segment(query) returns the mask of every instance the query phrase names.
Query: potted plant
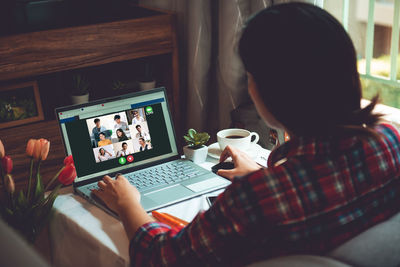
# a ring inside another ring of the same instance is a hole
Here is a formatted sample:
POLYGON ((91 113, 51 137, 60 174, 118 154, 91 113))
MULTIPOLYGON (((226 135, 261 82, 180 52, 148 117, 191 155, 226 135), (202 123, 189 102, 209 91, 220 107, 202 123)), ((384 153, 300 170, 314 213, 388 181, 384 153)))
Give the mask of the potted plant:
POLYGON ((140 79, 139 84, 140 90, 146 90, 155 88, 156 84, 156 80, 155 82, 153 71, 154 72, 152 63, 148 61, 147 60, 144 64, 144 70, 143 74, 140 79))
POLYGON ((71 98, 72 104, 80 104, 85 103, 89 101, 89 83, 88 79, 84 76, 80 74, 74 74, 72 78, 72 93, 71 98))
POLYGON ((133 91, 137 91, 139 86, 137 81, 130 81, 124 82, 120 80, 113 80, 111 84, 111 89, 114 93, 114 95, 119 95, 128 93, 133 91))
POLYGON ((114 91, 120 91, 118 92, 124 91, 127 87, 125 83, 119 80, 114 80, 113 82, 112 80, 112 85, 111 89, 114 91))
POLYGON ((201 163, 205 161, 207 157, 208 149, 208 147, 204 145, 208 142, 208 141, 210 137, 208 133, 204 132, 200 133, 197 133, 197 131, 193 129, 189 129, 187 135, 183 136, 185 140, 188 145, 183 147, 184 154, 186 158, 194 162, 195 163, 201 163))

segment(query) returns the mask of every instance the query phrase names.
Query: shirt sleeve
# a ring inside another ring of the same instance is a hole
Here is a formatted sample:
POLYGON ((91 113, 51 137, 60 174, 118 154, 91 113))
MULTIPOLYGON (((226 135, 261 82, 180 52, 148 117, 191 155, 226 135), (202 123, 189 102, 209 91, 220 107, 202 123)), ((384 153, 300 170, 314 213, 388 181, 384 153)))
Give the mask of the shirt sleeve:
POLYGON ((261 231, 266 229, 261 217, 261 212, 257 211, 257 202, 253 194, 250 183, 245 178, 238 178, 219 196, 214 204, 208 211, 199 213, 189 225, 184 228, 171 228, 161 223, 151 222, 140 227, 131 241, 130 247, 131 265, 136 266, 196 266, 219 265, 236 265, 241 261, 246 261, 244 255, 250 254, 258 243, 261 231))

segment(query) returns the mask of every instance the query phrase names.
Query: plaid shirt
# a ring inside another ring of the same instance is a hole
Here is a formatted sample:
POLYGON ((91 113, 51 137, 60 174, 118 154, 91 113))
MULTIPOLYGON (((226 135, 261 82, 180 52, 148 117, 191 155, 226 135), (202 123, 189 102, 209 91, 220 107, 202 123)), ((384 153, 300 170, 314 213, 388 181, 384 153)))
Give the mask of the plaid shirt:
POLYGON ((185 266, 239 266, 263 259, 290 254, 324 254, 370 227, 389 218, 400 210, 400 135, 391 125, 382 124, 375 129, 381 134, 381 138, 351 136, 337 140, 329 137, 323 140, 296 138, 273 150, 268 161, 268 167, 241 178, 235 178, 232 184, 220 195, 215 203, 208 211, 199 213, 189 225, 183 229, 173 228, 161 223, 155 222, 148 223, 139 228, 130 244, 131 264, 137 266, 160 266, 164 265, 185 266))

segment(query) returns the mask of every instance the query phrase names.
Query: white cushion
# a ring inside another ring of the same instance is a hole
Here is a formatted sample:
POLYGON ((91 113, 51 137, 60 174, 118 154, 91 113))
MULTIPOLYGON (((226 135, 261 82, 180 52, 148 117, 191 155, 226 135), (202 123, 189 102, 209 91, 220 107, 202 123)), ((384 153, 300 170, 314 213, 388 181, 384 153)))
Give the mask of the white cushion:
POLYGON ((297 255, 274 258, 259 262, 253 263, 247 267, 308 267, 326 266, 331 267, 359 266, 368 267, 378 267, 382 266, 389 267, 396 267, 400 266, 400 212, 388 220, 374 226, 348 241, 343 244, 326 255, 325 257, 309 255, 297 255))
POLYGON ((290 256, 280 257, 254 263, 248 266, 249 267, 307 267, 322 267, 320 266, 329 267, 346 267, 350 266, 330 258, 318 256, 310 255, 292 255, 290 256))
POLYGON ((327 256, 346 263, 357 266, 373 267, 374 266, 383 266, 388 267, 400 265, 400 212, 386 221, 376 225, 338 247, 331 252, 327 254, 327 256))

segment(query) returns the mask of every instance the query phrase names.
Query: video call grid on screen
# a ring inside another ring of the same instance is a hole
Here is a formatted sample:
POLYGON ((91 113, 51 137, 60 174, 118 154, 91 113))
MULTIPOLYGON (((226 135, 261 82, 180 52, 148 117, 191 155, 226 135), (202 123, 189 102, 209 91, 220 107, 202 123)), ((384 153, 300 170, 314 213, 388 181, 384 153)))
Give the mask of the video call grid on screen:
POLYGON ((60 122, 68 154, 73 154, 79 181, 91 178, 149 162, 166 158, 177 155, 177 151, 169 114, 162 90, 149 95, 134 97, 95 105, 59 113, 60 122), (122 156, 127 160, 122 166, 119 161, 122 156), (100 119, 97 126, 94 119, 100 119), (128 157, 135 159, 129 163, 128 157), (94 134, 98 131, 98 138, 94 134), (86 152, 90 149, 90 155, 86 152))
POLYGON ((114 113, 107 115, 94 117, 86 120, 96 162, 98 163, 115 158, 129 155, 145 151, 153 148, 151 142, 151 134, 149 131, 144 107, 143 108, 132 109, 122 112, 114 113))

